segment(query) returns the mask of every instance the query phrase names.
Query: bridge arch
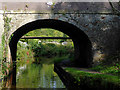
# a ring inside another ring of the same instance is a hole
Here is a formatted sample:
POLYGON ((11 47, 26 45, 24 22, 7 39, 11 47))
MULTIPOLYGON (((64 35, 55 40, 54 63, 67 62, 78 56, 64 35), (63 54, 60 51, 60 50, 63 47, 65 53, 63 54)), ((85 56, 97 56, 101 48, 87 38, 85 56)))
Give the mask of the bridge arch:
POLYGON ((30 31, 37 29, 44 28, 51 28, 62 32, 66 34, 73 40, 74 46, 74 51, 75 57, 74 59, 76 66, 81 67, 87 67, 91 65, 92 61, 92 47, 91 42, 88 37, 84 32, 74 25, 67 22, 61 21, 62 20, 48 19, 44 19, 42 20, 37 20, 26 24, 17 29, 13 34, 13 35, 9 43, 10 50, 11 54, 12 61, 16 61, 16 60, 17 44, 20 38, 24 35, 30 31))

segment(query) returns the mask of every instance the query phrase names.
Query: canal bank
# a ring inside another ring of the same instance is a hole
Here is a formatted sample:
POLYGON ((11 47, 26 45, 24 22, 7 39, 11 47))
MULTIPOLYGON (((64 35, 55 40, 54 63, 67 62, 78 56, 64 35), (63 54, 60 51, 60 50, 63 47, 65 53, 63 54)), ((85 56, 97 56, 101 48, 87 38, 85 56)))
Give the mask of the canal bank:
POLYGON ((54 70, 58 75, 68 90, 73 89, 79 90, 83 88, 79 87, 78 82, 71 74, 67 72, 63 69, 61 69, 63 68, 58 65, 56 63, 54 66, 54 70))
POLYGON ((88 69, 81 69, 81 70, 77 68, 69 67, 64 68, 59 66, 60 65, 55 65, 54 71, 55 71, 66 86, 68 90, 70 89, 71 90, 71 89, 82 90, 90 89, 105 90, 119 90, 120 88, 120 80, 119 76, 108 75, 93 71, 88 70, 90 71, 86 70, 88 69))
POLYGON ((100 72, 91 71, 87 69, 82 69, 70 67, 67 67, 62 70, 65 70, 65 72, 69 73, 76 81, 78 85, 78 87, 80 87, 83 89, 81 90, 87 89, 91 89, 95 88, 95 89, 99 90, 103 89, 101 90, 119 90, 120 88, 120 79, 119 75, 117 76, 106 74, 98 73, 100 72))

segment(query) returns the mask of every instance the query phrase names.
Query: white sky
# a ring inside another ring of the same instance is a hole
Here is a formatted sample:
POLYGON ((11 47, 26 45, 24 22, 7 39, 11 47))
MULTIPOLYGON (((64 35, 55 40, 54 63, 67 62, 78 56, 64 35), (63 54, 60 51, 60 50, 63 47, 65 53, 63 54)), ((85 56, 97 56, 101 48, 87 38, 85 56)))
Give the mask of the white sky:
MULTIPOLYGON (((109 0, 0 0, 0 2, 108 2, 109 0)), ((112 2, 119 2, 119 0, 110 0, 112 2)))

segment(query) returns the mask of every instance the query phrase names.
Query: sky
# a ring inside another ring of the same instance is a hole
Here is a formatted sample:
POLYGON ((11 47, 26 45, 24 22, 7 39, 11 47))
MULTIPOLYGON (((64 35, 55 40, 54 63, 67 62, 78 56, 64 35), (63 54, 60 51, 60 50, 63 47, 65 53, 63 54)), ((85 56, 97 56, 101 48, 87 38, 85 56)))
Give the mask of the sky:
POLYGON ((0 0, 0 2, 109 2, 107 1, 115 2, 119 2, 120 0, 0 0))

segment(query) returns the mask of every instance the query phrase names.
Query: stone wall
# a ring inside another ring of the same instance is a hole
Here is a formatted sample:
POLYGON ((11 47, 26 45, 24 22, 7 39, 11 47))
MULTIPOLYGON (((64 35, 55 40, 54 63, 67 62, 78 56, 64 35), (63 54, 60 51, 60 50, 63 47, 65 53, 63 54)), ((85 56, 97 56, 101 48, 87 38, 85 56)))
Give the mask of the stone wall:
POLYGON ((93 46, 94 56, 94 60, 98 60, 103 58, 105 53, 107 55, 114 53, 118 50, 119 50, 119 33, 120 35, 119 29, 119 25, 120 17, 119 17, 116 15, 109 15, 91 14, 59 14, 49 14, 51 13, 43 14, 31 14, 33 13, 27 14, 22 14, 18 13, 20 14, 8 14, 6 15, 12 19, 10 24, 11 26, 11 30, 10 35, 18 28, 27 23, 31 22, 35 20, 42 19, 56 19, 61 20, 66 22, 71 23, 76 26, 78 27, 86 33, 91 41, 93 46))

